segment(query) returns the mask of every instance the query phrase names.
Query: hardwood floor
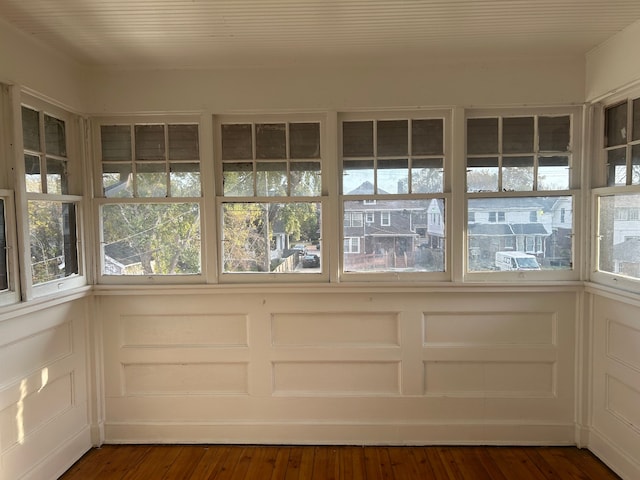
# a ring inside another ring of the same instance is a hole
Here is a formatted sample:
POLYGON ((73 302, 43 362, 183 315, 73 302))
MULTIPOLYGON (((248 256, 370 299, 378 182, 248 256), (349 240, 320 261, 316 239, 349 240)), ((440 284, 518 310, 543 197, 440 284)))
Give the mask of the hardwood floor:
POLYGON ((106 445, 90 451, 62 476, 60 480, 208 480, 254 480, 468 480, 579 480, 606 480, 619 478, 590 452, 572 447, 455 447, 433 446, 426 447, 346 446, 277 446, 161 445, 106 445))

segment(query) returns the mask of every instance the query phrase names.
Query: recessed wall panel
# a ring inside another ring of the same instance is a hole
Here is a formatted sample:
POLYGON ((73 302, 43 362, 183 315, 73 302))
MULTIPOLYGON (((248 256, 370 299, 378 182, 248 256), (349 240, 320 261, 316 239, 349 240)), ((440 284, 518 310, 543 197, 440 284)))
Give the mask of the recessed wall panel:
POLYGON ((399 346, 399 338, 398 317, 397 313, 368 313, 275 313, 272 317, 272 343, 277 346, 343 346, 347 345, 370 346, 399 346))
POLYGON ((627 365, 640 371, 640 338, 640 330, 631 327, 614 321, 607 321, 608 332, 607 339, 607 354, 611 357, 627 365))
POLYGON ((32 372, 49 364, 54 360, 59 359, 72 353, 72 345, 70 323, 64 323, 57 327, 45 330, 31 336, 9 344, 0 348, 0 383, 23 376, 25 372, 32 372))
POLYGON ((543 362, 450 362, 434 361, 425 363, 425 394, 436 394, 498 396, 541 396, 548 397, 553 395, 555 390, 554 364, 543 362))
POLYGON ((247 346, 247 321, 245 315, 126 315, 121 317, 121 337, 123 346, 247 346))
POLYGON ((3 451, 18 443, 24 443, 27 437, 49 421, 55 418, 72 407, 73 399, 73 374, 68 374, 49 382, 43 377, 44 382, 39 388, 28 393, 30 387, 26 384, 26 380, 20 384, 18 401, 0 412, 0 430, 2 434, 1 446, 3 451))
POLYGON ((273 364, 274 393, 312 395, 343 395, 400 394, 400 377, 399 362, 282 362, 273 364))
POLYGON ((158 395, 177 394, 183 395, 216 394, 247 394, 248 375, 246 363, 186 363, 182 364, 123 364, 124 394, 158 395))
POLYGON ((554 313, 520 312, 498 312, 468 313, 424 313, 424 344, 469 345, 555 345, 555 338, 556 322, 554 313))
POLYGON ((607 374, 606 379, 606 400, 607 410, 621 419, 631 428, 637 433, 640 433, 640 391, 607 374))

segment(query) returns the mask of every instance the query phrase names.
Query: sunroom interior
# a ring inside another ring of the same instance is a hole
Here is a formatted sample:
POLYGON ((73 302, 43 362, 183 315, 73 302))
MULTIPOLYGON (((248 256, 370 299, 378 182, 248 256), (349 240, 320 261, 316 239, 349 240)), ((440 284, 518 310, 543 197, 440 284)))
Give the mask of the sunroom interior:
POLYGON ((588 449, 624 479, 640 478, 640 4, 636 0, 472 1, 284 1, 0 0, 0 245, 5 253, 0 265, 0 479, 55 479, 94 445, 126 443, 345 444, 362 445, 574 445, 588 449))

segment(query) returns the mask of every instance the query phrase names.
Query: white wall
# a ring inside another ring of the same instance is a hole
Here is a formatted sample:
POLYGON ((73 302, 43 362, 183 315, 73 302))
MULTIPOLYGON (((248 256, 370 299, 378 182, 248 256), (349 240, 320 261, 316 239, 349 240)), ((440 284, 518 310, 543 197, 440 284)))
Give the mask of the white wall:
POLYGON ((390 108, 412 108, 450 105, 471 106, 518 105, 526 104, 545 105, 580 103, 584 100, 584 61, 580 58, 566 58, 472 59, 437 63, 428 61, 412 66, 340 67, 284 69, 192 70, 88 72, 87 108, 89 112, 98 114, 140 111, 192 111, 214 113, 245 111, 328 110, 390 108))
POLYGON ((598 100, 607 95, 619 90, 640 82, 640 65, 638 49, 640 42, 640 21, 637 21, 618 34, 612 37, 588 53, 586 57, 586 100, 591 101, 598 100))
POLYGON ((7 84, 18 84, 74 111, 85 111, 82 96, 84 89, 81 71, 77 64, 47 46, 37 42, 24 33, 18 31, 4 21, 0 20, 0 82, 7 84))

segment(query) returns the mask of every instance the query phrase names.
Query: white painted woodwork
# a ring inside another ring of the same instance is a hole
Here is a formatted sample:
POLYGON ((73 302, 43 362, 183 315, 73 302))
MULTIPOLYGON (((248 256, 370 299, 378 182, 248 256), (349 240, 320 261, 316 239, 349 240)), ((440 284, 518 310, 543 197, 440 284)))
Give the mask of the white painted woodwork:
POLYGON ((81 299, 56 305, 52 304, 0 319, 0 426, 0 479, 55 479, 91 446, 89 426, 90 393, 88 389, 87 348, 87 315, 88 299, 81 299))
POLYGON ((334 292, 335 288, 319 287, 303 295, 290 288, 286 293, 215 291, 169 295, 119 295, 113 291, 97 298, 103 332, 105 383, 105 441, 110 442, 173 442, 352 443, 509 443, 570 444, 574 442, 576 290, 534 292, 472 291, 412 292, 397 288, 387 292, 372 287, 369 293, 334 292), (194 342, 194 326, 206 324, 208 332, 222 331, 220 336, 202 343, 194 342), (159 340, 159 328, 172 334, 159 340))
POLYGON ((636 478, 640 476, 640 301, 626 301, 618 296, 609 294, 601 294, 593 291, 592 306, 593 369, 592 376, 592 427, 590 447, 600 456, 616 466, 616 470, 624 478, 636 478))
POLYGON ((227 0, 205 1, 166 0, 59 0, 52 4, 49 0, 3 0, 0 4, 0 15, 39 41, 65 53, 84 65, 118 67, 198 67, 202 66, 255 68, 266 66, 369 63, 388 62, 418 63, 425 58, 445 58, 456 56, 469 59, 489 54, 514 57, 542 55, 582 55, 640 17, 640 5, 634 0, 548 0, 506 2, 499 0, 425 0, 409 2, 345 0, 309 0, 302 2, 283 0, 227 0))

